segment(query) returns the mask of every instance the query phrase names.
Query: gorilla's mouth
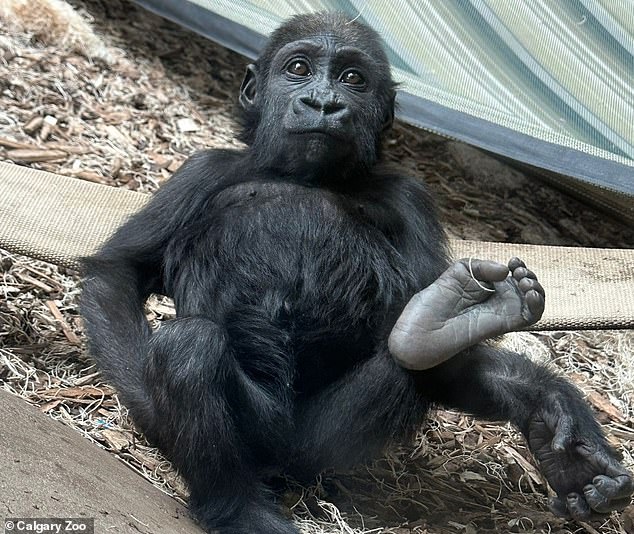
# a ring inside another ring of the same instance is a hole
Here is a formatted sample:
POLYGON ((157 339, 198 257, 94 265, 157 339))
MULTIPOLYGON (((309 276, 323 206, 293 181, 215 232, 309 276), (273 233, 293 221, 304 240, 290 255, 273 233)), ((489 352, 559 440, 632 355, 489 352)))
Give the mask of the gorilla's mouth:
POLYGON ((310 128, 298 128, 292 129, 288 132, 295 135, 308 136, 325 137, 332 138, 338 140, 346 139, 346 135, 342 128, 330 127, 312 127, 310 128))

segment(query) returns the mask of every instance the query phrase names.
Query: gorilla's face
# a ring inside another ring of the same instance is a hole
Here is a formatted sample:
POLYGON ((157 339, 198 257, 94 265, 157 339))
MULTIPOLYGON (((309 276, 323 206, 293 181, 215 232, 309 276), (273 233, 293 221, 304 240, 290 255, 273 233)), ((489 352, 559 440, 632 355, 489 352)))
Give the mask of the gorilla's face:
POLYGON ((390 126, 393 118, 394 92, 388 66, 372 56, 356 43, 347 43, 339 36, 328 34, 291 41, 280 47, 272 57, 264 75, 257 65, 250 65, 242 85, 240 101, 243 107, 257 109, 259 121, 256 126, 253 144, 259 154, 267 154, 280 167, 286 170, 320 169, 332 173, 345 168, 370 167, 377 159, 382 132, 390 126))

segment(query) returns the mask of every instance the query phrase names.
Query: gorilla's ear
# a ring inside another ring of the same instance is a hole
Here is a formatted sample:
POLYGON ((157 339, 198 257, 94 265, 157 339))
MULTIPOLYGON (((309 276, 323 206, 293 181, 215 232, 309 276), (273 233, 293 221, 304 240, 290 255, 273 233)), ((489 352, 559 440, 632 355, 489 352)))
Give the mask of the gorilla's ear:
POLYGON ((246 110, 253 106, 255 102, 257 82, 257 68, 255 64, 249 64, 246 69, 245 76, 242 82, 240 89, 239 101, 241 106, 246 110))
POLYGON ((382 132, 389 130, 392 126, 394 120, 395 106, 395 93, 393 93, 391 97, 390 102, 386 111, 382 128, 382 132))

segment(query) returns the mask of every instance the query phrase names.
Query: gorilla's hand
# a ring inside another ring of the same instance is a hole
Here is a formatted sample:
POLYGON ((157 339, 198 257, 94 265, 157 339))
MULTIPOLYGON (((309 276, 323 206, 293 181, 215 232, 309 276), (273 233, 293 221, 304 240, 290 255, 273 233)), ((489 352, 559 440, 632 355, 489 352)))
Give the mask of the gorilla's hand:
POLYGON ((634 478, 618 460, 614 452, 594 424, 584 423, 585 417, 578 418, 577 406, 567 406, 561 399, 545 401, 545 407, 539 410, 532 416, 528 426, 527 435, 530 448, 540 464, 541 470, 550 485, 557 494, 549 503, 551 511, 558 516, 571 517, 576 520, 586 520, 594 516, 626 507, 634 490, 634 478))

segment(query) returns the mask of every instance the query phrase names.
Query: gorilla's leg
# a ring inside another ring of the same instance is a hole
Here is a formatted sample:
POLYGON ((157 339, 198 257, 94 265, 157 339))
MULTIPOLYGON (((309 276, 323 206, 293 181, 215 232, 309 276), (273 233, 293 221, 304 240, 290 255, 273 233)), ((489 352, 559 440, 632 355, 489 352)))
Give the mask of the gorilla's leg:
POLYGON ((412 435, 424 420, 429 406, 426 400, 416 393, 413 375, 398 365, 388 353, 387 348, 383 348, 377 354, 357 365, 344 376, 318 393, 298 400, 295 441, 292 447, 293 453, 286 471, 301 481, 308 481, 326 468, 345 469, 378 455, 388 442, 412 435))
POLYGON ((154 406, 154 421, 136 421, 152 439, 165 451, 186 480, 191 490, 190 506, 194 514, 207 530, 217 529, 224 534, 253 534, 265 532, 273 534, 291 534, 297 532, 291 522, 280 516, 267 488, 260 481, 258 473, 268 449, 266 444, 259 443, 259 436, 282 434, 280 428, 284 402, 277 398, 274 391, 264 389, 247 375, 238 362, 225 330, 209 319, 197 317, 189 317, 166 322, 152 335, 145 380, 154 406))
POLYGON ((534 275, 519 258, 512 258, 507 266, 489 261, 463 259, 455 263, 432 284, 412 297, 394 327, 389 339, 389 347, 392 354, 402 366, 415 370, 424 370, 439 364, 461 351, 486 339, 534 324, 542 315, 544 308, 544 291, 534 275))

